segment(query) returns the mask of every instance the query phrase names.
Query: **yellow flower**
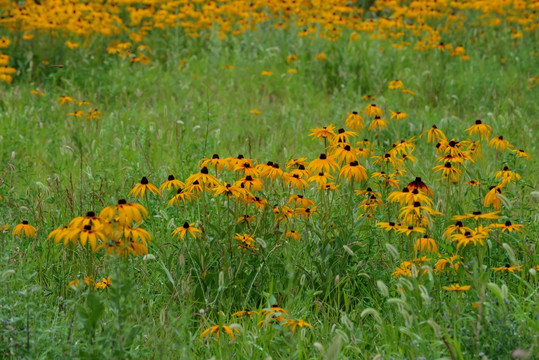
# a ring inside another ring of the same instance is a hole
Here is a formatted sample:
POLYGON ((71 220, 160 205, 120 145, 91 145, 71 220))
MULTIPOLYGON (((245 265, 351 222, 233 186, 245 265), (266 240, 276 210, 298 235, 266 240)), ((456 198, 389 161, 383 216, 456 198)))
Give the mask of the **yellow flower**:
POLYGON ((105 289, 110 286, 112 285, 110 276, 106 277, 108 278, 102 278, 102 281, 95 284, 95 289, 105 289))
POLYGON ((414 246, 414 251, 425 251, 435 253, 439 252, 438 251, 437 245, 435 240, 431 238, 430 238, 425 235, 417 240, 414 246))
POLYGON ((390 89, 404 89, 404 85, 402 81, 400 80, 394 80, 389 82, 388 87, 390 89))
POLYGON ((68 41, 65 42, 65 45, 71 49, 73 49, 79 47, 79 44, 68 40, 68 41))
POLYGON ((338 169, 338 165, 335 161, 332 156, 328 156, 324 153, 319 156, 319 158, 314 160, 310 162, 307 169, 313 172, 329 172, 338 169))
POLYGON ((319 53, 314 56, 315 60, 320 61, 326 60, 327 57, 325 53, 321 52, 323 53, 319 53))
POLYGON ((375 104, 370 104, 366 107, 365 112, 366 116, 376 116, 381 117, 382 115, 382 109, 380 108, 375 104))
POLYGON ((522 228, 525 226, 521 224, 512 224, 511 221, 507 221, 503 224, 494 224, 490 226, 494 228, 499 228, 503 231, 501 232, 508 232, 510 233, 514 231, 523 232, 522 228))
POLYGON ((406 113, 397 111, 397 112, 392 111, 394 110, 390 110, 391 116, 390 120, 391 119, 395 119, 394 118, 399 121, 407 118, 409 116, 406 113))
POLYGON ((334 126, 330 124, 330 125, 320 128, 315 128, 310 130, 311 132, 312 133, 308 136, 312 136, 313 138, 326 139, 331 140, 336 135, 334 131, 335 127, 334 126))
POLYGON ((347 127, 357 131, 361 131, 364 127, 364 119, 359 115, 357 111, 353 111, 352 113, 349 113, 345 121, 345 124, 347 127))
POLYGON ((230 326, 222 325, 215 325, 205 330, 201 333, 200 338, 208 338, 212 336, 213 335, 215 335, 216 339, 219 339, 221 333, 224 333, 230 336, 231 339, 234 339, 235 337, 234 331, 239 334, 240 333, 238 329, 236 328, 231 328, 230 326))
POLYGON ((232 314, 232 316, 240 317, 245 316, 253 317, 251 316, 254 314, 258 314, 258 312, 256 311, 251 310, 247 308, 247 309, 242 310, 232 314))
POLYGON ((289 327, 290 327, 291 330, 293 334, 294 333, 297 327, 307 327, 312 328, 313 326, 306 322, 300 319, 301 320, 289 319, 285 319, 282 323, 282 325, 289 327))
POLYGON ((420 136, 421 137, 426 133, 427 133, 428 141, 429 143, 446 141, 446 137, 444 133, 435 125, 433 125, 430 129, 423 131, 420 136))
POLYGON ((198 235, 196 234, 202 233, 202 231, 194 227, 195 223, 190 224, 186 221, 181 227, 177 227, 172 233, 172 235, 176 235, 176 236, 178 240, 184 238, 187 233, 188 233, 195 239, 197 239, 198 235))
POLYGON ((339 177, 345 177, 350 181, 354 180, 360 182, 368 179, 367 173, 365 168, 356 161, 353 161, 343 167, 342 167, 339 173, 339 177))
POLYGON ((288 238, 295 240, 299 240, 301 239, 301 235, 297 232, 294 230, 288 230, 290 231, 286 231, 284 234, 285 237, 288 238))
POLYGON ((498 136, 500 137, 495 137, 490 140, 489 142, 489 146, 493 147, 497 150, 502 152, 513 147, 512 146, 507 140, 505 140, 503 136, 498 136))
POLYGON ((483 138, 488 139, 491 133, 491 128, 489 125, 485 124, 480 120, 476 120, 474 125, 467 129, 465 130, 468 131, 470 137, 471 135, 475 133, 479 134, 480 138, 483 138))
POLYGON ((466 291, 470 290, 471 286, 469 285, 464 285, 462 286, 458 284, 453 284, 449 286, 443 286, 443 289, 450 291, 466 291))
POLYGON ((287 71, 287 73, 291 74, 295 74, 299 71, 298 70, 293 68, 289 68, 287 71))
POLYGON ((262 71, 261 74, 263 76, 269 76, 273 75, 273 72, 271 71, 262 71))
POLYGON ((177 190, 185 186, 185 184, 178 180, 172 175, 169 175, 167 179, 164 183, 160 185, 159 190, 162 191, 166 189, 171 190, 173 187, 176 191, 177 190))
POLYGON ((66 236, 74 243, 76 243, 76 240, 79 239, 82 246, 86 246, 88 242, 94 252, 98 251, 100 247, 98 247, 98 240, 105 244, 106 237, 103 231, 104 227, 100 224, 88 224, 81 228, 70 228, 70 232, 66 236))
POLYGON ((30 238, 35 238, 36 230, 36 228, 28 223, 29 222, 25 220, 20 224, 16 225, 14 229, 13 230, 13 234, 16 236, 21 236, 23 235, 30 238))
POLYGON ((147 190, 152 193, 157 195, 161 194, 158 188, 154 185, 150 183, 146 177, 142 177, 141 182, 134 187, 129 193, 128 196, 133 195, 135 195, 134 196, 136 200, 139 196, 141 199, 145 197, 144 196, 147 190))
POLYGON ((522 266, 520 265, 516 266, 512 266, 508 264, 507 264, 504 266, 495 268, 491 268, 496 272, 509 272, 513 273, 516 271, 522 271, 522 266))
POLYGON ((259 115, 262 113, 257 109, 251 109, 250 112, 251 114, 255 115, 259 115))

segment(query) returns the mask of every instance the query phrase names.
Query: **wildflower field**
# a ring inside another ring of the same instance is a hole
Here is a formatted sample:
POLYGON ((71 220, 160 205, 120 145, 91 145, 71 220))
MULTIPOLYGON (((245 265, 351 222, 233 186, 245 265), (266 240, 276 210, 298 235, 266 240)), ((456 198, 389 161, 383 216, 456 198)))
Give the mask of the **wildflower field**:
POLYGON ((343 359, 539 359, 539 176, 539 100, 539 0, 218 0, 0 1, 0 357, 12 359, 343 359))

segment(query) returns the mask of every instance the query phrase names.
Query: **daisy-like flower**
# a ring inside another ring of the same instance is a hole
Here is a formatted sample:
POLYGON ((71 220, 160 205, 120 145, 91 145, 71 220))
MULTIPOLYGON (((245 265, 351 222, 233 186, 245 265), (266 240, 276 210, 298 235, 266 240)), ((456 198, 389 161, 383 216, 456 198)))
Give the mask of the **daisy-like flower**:
POLYGON ((301 235, 297 232, 294 230, 289 230, 284 233, 284 237, 295 240, 299 240, 301 239, 301 235))
POLYGON ((258 178, 254 178, 250 175, 248 175, 238 180, 235 184, 234 182, 234 186, 238 187, 243 188, 249 191, 258 191, 263 189, 263 182, 262 180, 258 178))
POLYGON ((456 223, 448 226, 443 234, 443 237, 452 237, 450 236, 457 232, 463 234, 467 232, 471 232, 471 229, 463 225, 462 221, 456 221, 456 223))
POLYGON ((390 231, 398 231, 401 226, 402 225, 394 222, 380 222, 375 225, 378 226, 383 229, 389 232, 390 231))
POLYGON ((216 197, 220 195, 224 195, 228 197, 232 196, 236 198, 239 198, 243 196, 248 194, 247 189, 243 188, 233 185, 226 183, 223 184, 218 186, 217 186, 213 189, 214 193, 214 197, 216 197))
POLYGON ((514 231, 521 232, 523 232, 522 228, 525 226, 521 224, 512 224, 511 221, 507 221, 503 224, 494 224, 490 226, 492 227, 501 229, 502 232, 508 232, 510 233, 514 231))
POLYGON ((349 163, 355 161, 357 161, 357 151, 356 149, 351 147, 351 146, 347 144, 343 146, 338 146, 334 151, 332 156, 338 159, 339 163, 349 163))
POLYGON ((306 327, 313 328, 313 326, 306 322, 300 319, 299 320, 291 319, 286 319, 280 323, 282 324, 282 325, 290 328, 293 334, 295 332, 297 327, 302 327, 300 328, 306 327))
POLYGON ((502 170, 497 172, 496 171, 495 178, 497 179, 501 179, 502 185, 503 186, 517 180, 521 180, 521 176, 517 173, 512 171, 506 166, 504 166, 502 170))
POLYGON ((501 189, 503 189, 499 186, 491 186, 484 199, 484 207, 493 206, 496 210, 500 210, 501 206, 501 200, 498 196, 498 194, 503 196, 501 189))
POLYGON ((302 158, 294 159, 289 160, 286 165, 286 169, 297 169, 302 166, 304 167, 309 164, 308 163, 307 158, 303 157, 302 158))
POLYGON ((168 206, 176 205, 177 206, 182 202, 185 206, 186 202, 191 202, 194 198, 194 194, 181 188, 178 188, 177 191, 176 195, 168 202, 168 206))
POLYGON ((330 124, 330 125, 320 128, 314 128, 310 130, 312 134, 308 135, 314 137, 312 138, 317 138, 322 140, 326 139, 331 140, 336 135, 334 130, 335 128, 334 126, 330 124))
POLYGON ((334 177, 329 174, 322 172, 320 172, 316 175, 312 175, 314 176, 309 177, 308 182, 314 182, 318 184, 319 185, 324 185, 328 183, 328 181, 334 179, 334 177))
POLYGON ((103 231, 104 227, 100 224, 98 225, 90 224, 86 224, 82 229, 80 228, 71 229, 69 234, 67 236, 74 244, 78 238, 82 246, 86 246, 88 242, 95 253, 98 249, 98 240, 105 244, 106 237, 103 231))
POLYGON ((425 235, 424 237, 418 238, 414 246, 414 251, 425 251, 435 253, 439 252, 438 251, 437 245, 435 240, 425 235))
POLYGON ((413 214, 417 216, 421 215, 423 213, 427 214, 430 216, 438 215, 442 215, 442 213, 437 211, 436 211, 428 206, 420 205, 422 204, 418 201, 414 201, 411 205, 408 205, 401 208, 399 216, 400 218, 404 218, 411 214, 413 214))
POLYGON ((352 131, 347 131, 343 128, 340 128, 337 133, 333 138, 332 141, 335 142, 349 142, 349 138, 357 135, 357 133, 352 131))
POLYGON ((381 117, 382 115, 382 109, 380 108, 375 104, 369 104, 365 109, 365 115, 370 117, 371 116, 376 116, 381 117))
POLYGON ((18 236, 20 236, 19 237, 23 235, 30 238, 35 238, 36 230, 36 228, 28 223, 28 221, 24 220, 20 224, 16 225, 13 230, 13 235, 18 236))
POLYGON ((104 208, 100 213, 100 217, 104 219, 111 220, 116 219, 121 224, 128 224, 132 222, 140 223, 141 222, 148 217, 148 213, 144 206, 138 203, 127 203, 125 199, 119 199, 117 205, 112 205, 104 208))
POLYGON ((302 207, 298 208, 295 210, 295 214, 300 216, 305 219, 307 219, 314 215, 318 214, 317 211, 317 207, 315 206, 311 207, 305 207, 307 208, 302 207))
POLYGON ((397 80, 390 81, 388 85, 388 89, 396 90, 397 89, 404 89, 404 85, 402 81, 397 79, 397 80))
POLYGON ((235 331, 238 335, 240 333, 238 329, 236 328, 231 328, 230 326, 224 325, 216 325, 209 328, 208 328, 201 333, 200 337, 201 339, 213 337, 214 335, 217 340, 219 339, 221 334, 223 333, 227 335, 232 339, 236 338, 235 337, 235 331))
POLYGON ((530 155, 523 150, 521 149, 517 150, 512 150, 513 153, 518 157, 523 158, 527 160, 530 160, 530 155))
POLYGON ((243 173, 245 176, 249 175, 253 177, 256 177, 260 175, 260 171, 255 167, 252 165, 250 161, 242 161, 244 162, 239 162, 234 168, 233 170, 239 172, 243 173))
POLYGON ((142 177, 141 182, 134 187, 129 193, 128 196, 134 195, 135 199, 139 198, 140 197, 142 199, 147 191, 160 196, 160 192, 158 188, 154 185, 150 183, 146 177, 142 177))
POLYGON ((258 312, 247 308, 245 309, 232 314, 232 316, 241 317, 245 316, 252 317, 254 313, 255 314, 258 314, 258 312))
POLYGON ((289 185, 298 189, 303 189, 309 186, 306 180, 302 178, 299 174, 295 173, 296 174, 285 174, 284 179, 286 185, 289 185))
POLYGON ((364 119, 359 115, 357 111, 353 111, 352 113, 349 113, 345 121, 345 125, 349 128, 357 131, 361 131, 364 127, 364 119))
POLYGON ((240 224, 242 223, 249 224, 255 220, 256 217, 257 216, 253 215, 246 214, 241 216, 237 219, 237 223, 240 224))
POLYGON ((423 131, 420 136, 421 138, 426 132, 427 136, 427 140, 429 143, 446 141, 446 137, 444 133, 435 125, 433 125, 430 129, 423 131))
POLYGON ((194 174, 190 175, 186 180, 186 183, 191 184, 197 181, 202 184, 209 187, 209 188, 213 188, 219 185, 220 185, 220 183, 218 179, 209 173, 208 169, 207 167, 203 167, 199 173, 194 174))
POLYGON ((57 100, 61 106, 65 105, 67 103, 71 103, 75 101, 73 98, 64 95, 57 98, 57 100))
POLYGON ((63 240, 64 241, 63 245, 66 246, 70 239, 69 240, 68 234, 73 230, 68 227, 69 226, 65 226, 54 230, 49 233, 48 238, 49 239, 54 238, 55 243, 58 243, 63 240))
POLYGON ((387 129, 388 127, 388 122, 380 117, 381 116, 376 115, 369 125, 368 130, 371 131, 375 130, 380 131, 383 129, 387 129))
POLYGON ((463 263, 462 262, 460 256, 456 255, 452 256, 444 256, 439 259, 438 260, 435 265, 434 269, 435 271, 444 273, 451 269, 456 272, 463 263))
POLYGON ((246 234, 240 235, 242 234, 236 233, 234 238, 240 242, 239 246, 238 244, 238 249, 243 250, 251 250, 255 251, 258 250, 255 245, 255 240, 252 235, 246 234))
POLYGON ((82 228, 86 225, 99 225, 103 223, 103 219, 99 216, 96 216, 95 212, 93 211, 88 211, 85 216, 75 217, 77 218, 72 219, 68 225, 68 227, 73 228, 82 228))
POLYGON ((272 163, 271 165, 266 167, 260 174, 261 177, 273 179, 274 180, 282 177, 284 173, 277 163, 272 163))
POLYGON ((375 158, 374 165, 381 167, 382 167, 387 164, 389 164, 393 166, 393 168, 398 168, 403 165, 402 164, 402 159, 397 158, 393 156, 389 153, 387 153, 382 156, 373 156, 374 160, 375 158))
POLYGON ((333 171, 333 170, 338 168, 338 165, 332 156, 328 156, 325 154, 321 154, 319 158, 314 160, 310 162, 307 169, 313 172, 328 172, 333 171))
POLYGON ((446 162, 444 165, 440 165, 433 167, 433 170, 435 170, 435 172, 442 172, 442 176, 446 178, 450 178, 454 180, 458 179, 462 172, 461 170, 453 166, 450 162, 446 162))
POLYGON ((294 206, 299 207, 311 207, 315 205, 315 201, 306 198, 302 195, 291 195, 287 203, 288 204, 294 204, 294 206))
POLYGON ((98 290, 102 290, 112 285, 111 279, 109 275, 107 278, 102 278, 102 281, 95 284, 95 289, 98 290))
POLYGON ((505 140, 503 136, 498 136, 500 137, 495 137, 490 140, 489 142, 489 146, 493 147, 497 150, 502 152, 513 147, 512 146, 507 140, 505 140))
POLYGON ((509 272, 513 273, 516 271, 522 271, 522 267, 521 265, 513 266, 506 264, 506 265, 501 267, 491 268, 496 272, 509 272))
POLYGON ((394 118, 399 121, 402 120, 406 119, 408 116, 406 113, 398 111, 394 112, 395 111, 391 110, 390 109, 391 117, 390 119, 394 119, 394 118))
POLYGON ((452 217, 452 220, 460 221, 462 220, 469 219, 473 219, 477 222, 479 219, 490 220, 495 220, 499 218, 498 213, 500 213, 500 211, 496 211, 488 213, 483 213, 480 211, 475 211, 471 213, 465 213, 465 215, 456 215, 452 217))
POLYGON ((194 238, 192 239, 197 239, 198 235, 202 233, 202 231, 194 227, 195 223, 191 223, 185 222, 182 227, 177 227, 172 233, 172 235, 177 237, 178 240, 184 238, 187 233, 188 233, 194 238))
POLYGON ((443 286, 442 288, 448 291, 459 291, 459 292, 463 291, 467 291, 471 289, 471 286, 469 285, 462 285, 462 286, 457 283, 458 284, 452 284, 449 286, 443 286))
POLYGON ((268 202, 267 200, 256 196, 247 196, 245 199, 245 203, 248 204, 253 204, 256 206, 254 207, 263 211, 268 202))
POLYGON ((491 133, 492 129, 489 125, 485 124, 480 120, 476 120, 474 125, 467 129, 466 130, 469 134, 470 138, 475 132, 479 135, 481 139, 488 139, 491 133))
POLYGON ((178 180, 172 175, 169 175, 166 181, 160 185, 159 190, 161 191, 166 190, 164 189, 170 190, 173 188, 176 190, 185 186, 185 184, 178 180))
POLYGON ((293 175, 297 174, 301 177, 306 178, 310 176, 311 176, 312 173, 310 171, 306 170, 305 166, 302 164, 300 165, 299 165, 297 169, 292 170, 289 175, 293 175))
POLYGON ((225 159, 221 159, 218 154, 214 154, 211 158, 205 158, 199 161, 199 167, 201 168, 209 166, 211 166, 215 168, 219 171, 223 170, 223 169, 227 164, 227 160, 225 159))
POLYGON ((399 234, 405 234, 408 236, 412 233, 420 233, 422 234, 426 232, 426 229, 422 227, 408 226, 402 225, 395 231, 399 234))
POLYGON ((469 244, 475 245, 479 244, 483 246, 485 245, 485 238, 484 234, 472 230, 470 231, 466 231, 464 234, 460 233, 453 234, 451 237, 452 241, 457 241, 457 249, 471 245, 469 244))
POLYGON ((368 179, 367 173, 365 168, 356 161, 353 161, 343 167, 342 167, 339 173, 339 177, 344 177, 350 181, 355 180, 356 182, 360 182, 368 179))
POLYGON ((480 181, 476 180, 473 180, 466 182, 466 184, 471 186, 474 187, 480 185, 480 181))
POLYGON ((320 185, 319 185, 318 189, 321 190, 328 190, 326 191, 336 190, 338 189, 338 185, 334 184, 336 183, 330 182, 332 183, 328 183, 320 185))
POLYGON ((426 185, 427 184, 423 182, 421 177, 416 177, 413 181, 406 185, 406 187, 412 191, 415 189, 417 189, 430 196, 434 195, 434 193, 431 188, 426 185))

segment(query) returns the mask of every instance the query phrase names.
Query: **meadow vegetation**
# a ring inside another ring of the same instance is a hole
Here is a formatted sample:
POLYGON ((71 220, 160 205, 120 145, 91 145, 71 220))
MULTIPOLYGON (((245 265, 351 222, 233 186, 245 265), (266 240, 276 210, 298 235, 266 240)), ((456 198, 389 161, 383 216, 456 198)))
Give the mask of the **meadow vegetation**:
POLYGON ((63 0, 0 2, 0 355, 6 358, 191 358, 526 359, 539 358, 539 257, 536 252, 539 214, 538 168, 538 2, 517 0, 420 1, 206 0, 84 2, 63 0))

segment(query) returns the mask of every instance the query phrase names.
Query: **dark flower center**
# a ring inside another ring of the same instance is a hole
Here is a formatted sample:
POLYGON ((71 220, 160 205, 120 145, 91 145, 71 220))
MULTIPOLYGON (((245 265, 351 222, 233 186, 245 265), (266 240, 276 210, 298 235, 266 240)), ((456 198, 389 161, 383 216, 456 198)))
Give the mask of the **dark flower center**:
POLYGON ((212 157, 212 159, 220 159, 219 155, 218 154, 214 154, 212 157))
POLYGON ((319 159, 323 160, 327 159, 327 158, 326 154, 321 154, 319 158, 319 159))
POLYGON ((475 124, 479 125, 483 123, 482 122, 481 120, 477 120, 476 119, 475 124))
POLYGON ((278 164, 276 163, 275 162, 272 166, 273 168, 278 169, 280 168, 278 164))
POLYGON ((389 222, 389 226, 395 226, 395 223, 393 222, 389 222))
POLYGON ((446 168, 451 168, 452 166, 450 162, 446 162, 444 166, 446 168))
POLYGON ((185 229, 188 229, 190 226, 188 222, 186 222, 183 224, 183 228, 185 229))
POLYGON ((84 230, 89 231, 92 229, 91 225, 85 225, 84 228, 84 230))
POLYGON ((266 165, 271 166, 273 165, 273 162, 272 161, 268 161, 266 165))
POLYGON ((207 167, 203 167, 200 172, 202 174, 208 174, 209 172, 207 167))
POLYGON ((305 169, 304 165, 299 165, 298 169, 301 170, 305 170, 305 169))
POLYGON ((253 181, 253 179, 251 175, 247 175, 249 176, 246 176, 245 181, 253 181))
POLYGON ((173 175, 169 175, 168 177, 168 181, 172 181, 176 179, 175 178, 173 175))
POLYGON ((141 182, 139 182, 143 185, 145 185, 149 184, 149 182, 147 178, 146 177, 142 177, 141 182))
POLYGON ((457 227, 463 227, 463 223, 461 221, 457 221, 455 225, 457 227))
POLYGON ((29 224, 28 221, 24 220, 22 222, 23 225, 28 225, 29 224))
POLYGON ((513 225, 512 224, 511 221, 506 221, 505 224, 505 226, 509 227, 513 225))
POLYGON ((349 151, 351 150, 351 147, 348 145, 347 144, 344 148, 344 150, 349 151))
POLYGON ((506 166, 504 166, 503 169, 503 171, 507 171, 510 169, 506 166))
POLYGON ((86 217, 95 217, 96 215, 94 211, 90 211, 86 213, 86 217))
POLYGON ((119 205, 122 205, 127 203, 125 199, 119 199, 118 202, 119 205))
POLYGON ((433 124, 432 129, 437 129, 437 127, 438 126, 434 125, 433 124))
POLYGON ((338 131, 339 134, 345 133, 345 129, 344 128, 340 128, 338 131))
POLYGON ((240 154, 239 154, 237 158, 238 159, 244 159, 244 155, 240 154))
POLYGON ((413 203, 413 207, 416 208, 421 206, 420 202, 417 202, 417 201, 413 203))
POLYGON ((352 113, 353 115, 357 115, 359 113, 357 111, 353 111, 352 113))
POLYGON ((198 180, 196 180, 191 184, 194 185, 199 185, 200 184, 198 180))
POLYGON ((475 211, 471 214, 476 215, 481 215, 481 212, 479 211, 475 211))
POLYGON ((452 141, 449 142, 449 146, 451 147, 455 147, 457 144, 457 142, 456 142, 452 140, 452 141))

